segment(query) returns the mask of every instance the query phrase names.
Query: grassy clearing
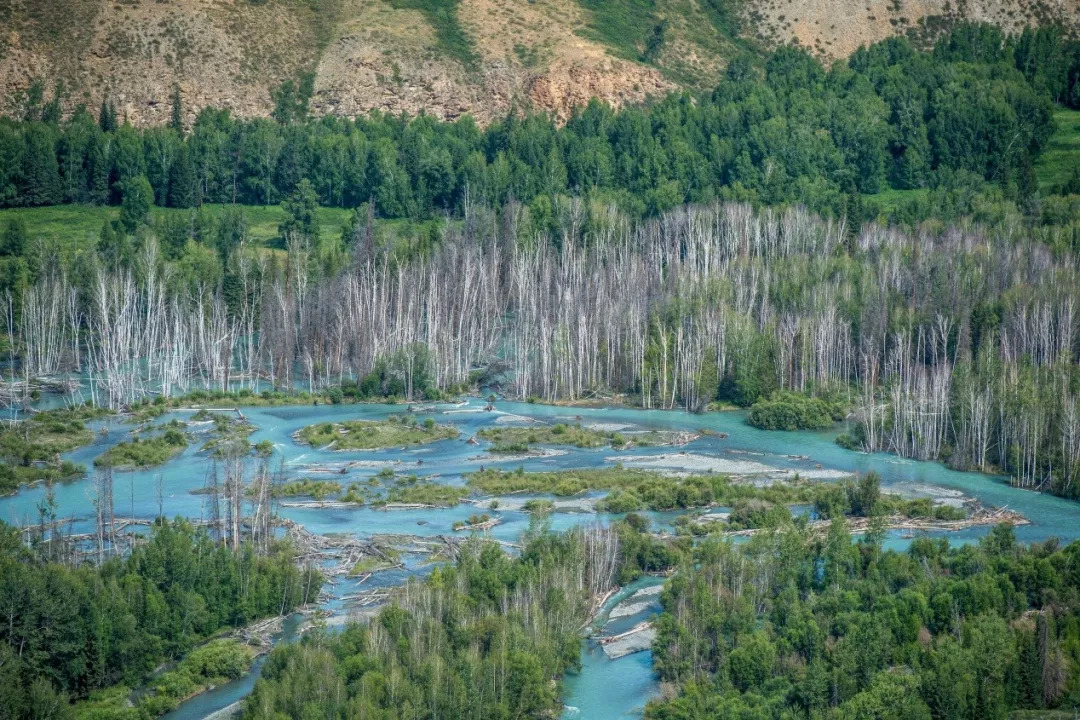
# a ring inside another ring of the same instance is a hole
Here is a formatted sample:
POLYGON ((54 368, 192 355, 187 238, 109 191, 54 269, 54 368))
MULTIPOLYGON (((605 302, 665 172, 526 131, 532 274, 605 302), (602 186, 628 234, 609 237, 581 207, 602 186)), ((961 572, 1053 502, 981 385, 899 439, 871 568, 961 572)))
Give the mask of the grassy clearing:
MULTIPOLYGON (((71 249, 91 247, 95 243, 104 223, 118 219, 120 208, 112 206, 74 205, 58 205, 45 207, 0 209, 0 227, 4 227, 10 219, 18 217, 25 221, 30 238, 44 238, 57 242, 62 248, 71 249)), ((278 225, 285 220, 285 211, 278 205, 266 206, 241 206, 246 220, 249 240, 256 245, 268 246, 277 244, 279 238, 278 225)), ((338 236, 349 218, 350 211, 342 208, 319 207, 318 214, 321 234, 326 237, 338 236)), ((170 216, 186 217, 193 212, 201 212, 215 222, 228 207, 224 205, 205 205, 198 210, 153 207, 152 212, 154 222, 170 216)))
POLYGON ((1067 183, 1080 166, 1080 111, 1059 109, 1054 114, 1056 129, 1043 152, 1035 163, 1035 171, 1041 190, 1050 191, 1067 183))
POLYGON ((336 450, 364 450, 419 445, 458 437, 459 432, 454 426, 437 424, 430 418, 421 424, 411 417, 392 416, 384 421, 348 421, 340 423, 322 423, 305 427, 297 432, 296 437, 302 443, 319 448, 325 447, 336 450))
MULTIPOLYGON (((119 219, 119 207, 71 204, 42 207, 0 209, 0 230, 6 227, 10 219, 19 218, 24 220, 30 239, 44 238, 67 253, 94 247, 104 223, 119 219)), ((442 220, 376 219, 376 243, 393 251, 409 252, 422 245, 435 234, 442 220)), ((261 206, 241 205, 247 227, 247 237, 251 246, 281 251, 284 247, 277 228, 286 216, 280 205, 261 206)), ((318 207, 317 214, 321 235, 324 239, 340 237, 351 216, 351 210, 333 207, 318 207)), ((222 205, 205 205, 199 209, 152 208, 152 226, 159 226, 163 218, 189 217, 192 213, 203 213, 212 228, 228 206, 222 205)))
POLYGON ((188 437, 180 428, 174 426, 168 428, 164 433, 147 438, 137 438, 122 442, 110 448, 94 461, 95 466, 119 469, 146 468, 162 464, 177 456, 187 447, 188 437))

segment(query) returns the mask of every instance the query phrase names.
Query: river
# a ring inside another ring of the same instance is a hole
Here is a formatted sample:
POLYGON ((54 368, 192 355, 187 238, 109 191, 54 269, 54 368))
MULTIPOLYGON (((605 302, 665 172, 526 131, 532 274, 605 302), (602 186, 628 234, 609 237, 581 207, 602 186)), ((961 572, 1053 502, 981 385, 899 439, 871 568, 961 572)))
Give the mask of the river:
MULTIPOLYGON (((830 480, 842 473, 876 470, 883 477, 883 488, 944 499, 961 495, 1020 512, 1032 521, 1015 529, 1019 540, 1029 542, 1057 536, 1065 541, 1080 538, 1080 506, 1069 500, 1010 487, 1002 478, 950 470, 936 463, 909 461, 885 454, 866 455, 846 450, 833 443, 836 432, 764 432, 748 426, 742 411, 696 415, 683 412, 622 408, 568 408, 499 401, 494 412, 484 411, 485 401, 474 399, 462 407, 443 405, 417 416, 457 425, 462 437, 417 447, 390 450, 337 452, 316 450, 295 444, 291 433, 309 424, 350 419, 378 419, 407 411, 402 405, 333 405, 242 408, 245 415, 257 428, 250 441, 270 440, 288 476, 330 479, 345 484, 375 475, 379 463, 395 463, 395 469, 453 484, 464 483, 463 474, 484 465, 531 470, 596 467, 618 461, 667 468, 761 468, 830 480), (465 443, 482 427, 523 421, 601 423, 605 428, 714 431, 680 448, 640 448, 628 451, 571 448, 561 455, 504 461, 487 455, 484 446, 465 443), (372 462, 328 475, 325 469, 356 460, 372 462)), ((582 671, 568 675, 565 685, 565 717, 610 720, 638 717, 645 702, 658 691, 648 650, 610 661, 592 641, 583 641, 582 671)), ((203 486, 212 461, 196 441, 172 461, 151 470, 119 472, 114 479, 114 499, 117 516, 155 517, 160 510, 170 517, 206 518, 206 496, 191 493, 203 486)), ((384 533, 430 536, 450 533, 452 524, 476 512, 476 506, 464 504, 447 509, 381 510, 368 507, 344 508, 281 507, 280 514, 318 533, 353 533, 361 537, 384 533)), ((234 704, 250 692, 262 663, 251 674, 189 700, 167 717, 173 720, 198 720, 234 704)), ((92 478, 53 487, 58 514, 78 533, 93 529, 92 478)), ((46 490, 35 485, 0 500, 0 517, 16 525, 34 521, 46 490)), ((91 467, 95 457, 130 433, 133 426, 113 421, 93 425, 99 432, 94 443, 63 456, 91 467)), ((515 542, 530 523, 530 514, 507 508, 490 512, 502 521, 488 532, 498 540, 515 542)), ((649 593, 634 613, 611 620, 606 630, 618 633, 657 612, 659 595, 649 593)), ((556 512, 550 526, 559 531, 581 523, 610 522, 613 517, 579 512, 556 512)), ((375 575, 365 586, 400 583, 408 574, 423 572, 424 564, 406 562, 407 570, 375 575)), ((989 531, 985 526, 947 534, 952 542, 972 541, 989 531)), ((646 580, 611 598, 604 610, 609 611, 629 594, 657 581, 646 580)), ((174 411, 157 421, 189 420, 194 411, 174 411)), ((674 513, 650 513, 656 527, 669 525, 674 513)), ((288 641, 296 637, 298 622, 287 622, 280 639, 288 641)), ((886 546, 902 549, 909 540, 892 532, 886 546)), ((333 595, 344 595, 353 587, 347 582, 337 584, 333 595)), ((342 610, 339 597, 329 600, 331 610, 342 610)))

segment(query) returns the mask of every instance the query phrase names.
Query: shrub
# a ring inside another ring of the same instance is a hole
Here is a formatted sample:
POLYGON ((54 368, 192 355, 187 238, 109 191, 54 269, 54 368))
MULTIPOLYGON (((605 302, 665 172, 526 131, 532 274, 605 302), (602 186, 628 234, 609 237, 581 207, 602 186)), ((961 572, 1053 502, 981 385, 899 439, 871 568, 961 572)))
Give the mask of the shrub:
POLYGON ((768 430, 786 430, 821 429, 829 427, 844 417, 845 413, 839 403, 829 402, 822 398, 787 392, 774 393, 768 400, 758 400, 751 408, 747 417, 748 423, 757 428, 768 430))

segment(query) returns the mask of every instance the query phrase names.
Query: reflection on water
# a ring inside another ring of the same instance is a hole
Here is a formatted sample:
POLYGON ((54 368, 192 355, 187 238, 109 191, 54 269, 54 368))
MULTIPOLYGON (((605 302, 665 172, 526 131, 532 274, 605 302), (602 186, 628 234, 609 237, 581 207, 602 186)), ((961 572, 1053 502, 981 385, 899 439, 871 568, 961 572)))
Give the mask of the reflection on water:
MULTIPOLYGON (((767 432, 748 427, 741 412, 696 415, 675 411, 648 411, 623 408, 572 409, 499 401, 497 413, 482 412, 483 401, 473 400, 464 408, 439 407, 431 413, 417 413, 418 420, 430 417, 459 426, 461 438, 419 447, 379 451, 332 452, 298 446, 291 433, 309 424, 346 419, 378 419, 407 410, 404 406, 380 405, 298 406, 244 409, 245 416, 258 427, 251 443, 269 440, 275 448, 275 460, 290 477, 309 477, 340 482, 366 481, 388 462, 399 473, 412 473, 442 483, 461 484, 464 473, 486 466, 543 470, 604 466, 615 453, 608 449, 572 449, 561 455, 508 461, 486 455, 485 444, 474 446, 464 442, 505 412, 545 421, 617 424, 637 428, 697 430, 702 427, 728 436, 707 435, 682 448, 642 448, 616 453, 637 456, 680 453, 762 463, 778 470, 811 474, 822 469, 881 473, 884 486, 914 494, 946 495, 951 490, 995 506, 1006 506, 1027 516, 1033 524, 1015 529, 1021 541, 1040 540, 1055 534, 1065 540, 1080 538, 1079 507, 1072 501, 1013 488, 999 478, 948 470, 938 464, 903 460, 884 454, 865 455, 845 450, 833 443, 835 432, 767 432)), ((644 701, 658 690, 648 651, 611 661, 592 640, 583 642, 582 671, 566 677, 566 716, 606 720, 638 716, 644 701)), ((161 507, 166 515, 201 519, 208 516, 205 497, 190 492, 203 486, 212 462, 195 441, 183 454, 157 469, 119 472, 114 480, 116 515, 154 517, 161 507)), ((353 533, 359 536, 387 533, 433 536, 451 532, 452 525, 478 510, 471 504, 445 509, 379 510, 367 507, 345 508, 282 507, 281 514, 317 533, 353 533)), ((70 518, 74 532, 87 532, 93 527, 92 480, 86 479, 53 488, 59 517, 70 518)), ((168 717, 176 720, 205 717, 250 693, 257 672, 190 700, 168 717)), ((46 489, 37 485, 0 499, 0 517, 15 524, 33 523, 46 489)), ((91 467, 95 457, 131 432, 131 426, 113 421, 93 425, 101 433, 92 444, 64 457, 91 467)), ((517 509, 486 510, 502 521, 488 533, 500 541, 515 542, 529 526, 530 515, 517 509)), ((551 529, 561 531, 582 523, 611 522, 612 516, 560 512, 551 517, 551 529)), ((381 583, 402 582, 409 573, 423 572, 424 565, 410 562, 409 568, 372 580, 381 583)), ((952 542, 971 542, 989 531, 981 527, 948 534, 952 542)), ((659 609, 655 602, 639 614, 613 622, 611 628, 638 622, 659 609)), ((670 526, 675 513, 652 513, 654 526, 670 526)), ((910 541, 892 532, 886 547, 901 549, 910 541)), ((189 419, 192 411, 174 411, 158 420, 189 419)), ((282 639, 294 638, 298 620, 290 618, 282 639)), ((344 596, 353 585, 341 582, 334 593, 344 596)), ((339 609, 342 601, 334 599, 329 609, 339 609)))

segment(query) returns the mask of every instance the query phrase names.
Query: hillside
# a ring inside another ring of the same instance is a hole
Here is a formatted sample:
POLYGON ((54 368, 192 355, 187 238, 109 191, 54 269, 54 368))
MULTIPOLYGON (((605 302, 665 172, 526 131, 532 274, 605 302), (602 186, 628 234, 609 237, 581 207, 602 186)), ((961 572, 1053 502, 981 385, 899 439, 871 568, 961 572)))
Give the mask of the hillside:
POLYGON ((985 20, 1013 29, 1028 23, 1056 22, 1080 28, 1080 5, 1073 0, 773 0, 752 3, 735 0, 0 0, 0 112, 18 112, 26 90, 38 80, 50 95, 58 80, 64 82, 64 109, 83 103, 96 108, 107 95, 135 125, 157 124, 169 119, 173 87, 180 87, 187 123, 202 106, 230 107, 239 116, 268 115, 273 108, 272 90, 308 71, 314 75, 313 113, 353 115, 371 110, 425 112, 447 120, 468 112, 483 122, 513 106, 532 106, 565 117, 571 108, 595 96, 620 106, 678 87, 709 87, 729 58, 795 40, 826 58, 842 57, 860 45, 899 32, 927 38, 960 19, 985 20))

